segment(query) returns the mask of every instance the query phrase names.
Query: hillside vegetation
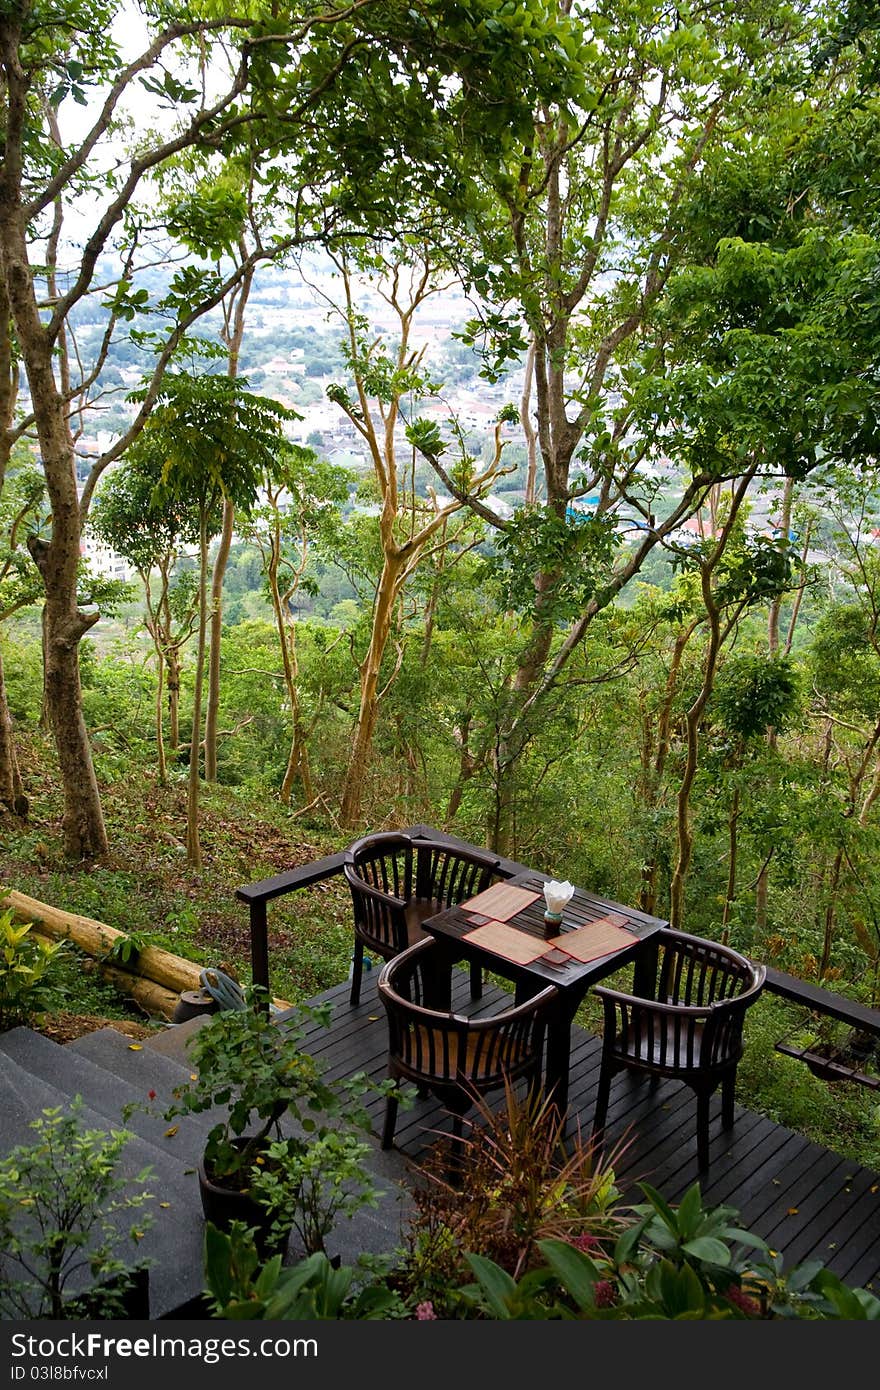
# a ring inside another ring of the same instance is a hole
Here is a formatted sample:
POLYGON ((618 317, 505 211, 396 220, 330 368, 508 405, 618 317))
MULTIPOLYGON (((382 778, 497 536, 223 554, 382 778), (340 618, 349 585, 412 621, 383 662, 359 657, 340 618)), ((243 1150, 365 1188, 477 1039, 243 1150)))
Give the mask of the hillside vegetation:
MULTIPOLYGON (((125 0, 33 0, 0 13, 0 874, 9 885, 246 976, 248 925, 234 888, 345 845, 366 830, 424 821, 873 1006, 880 1002, 880 39, 874 7, 841 0, 709 0, 697 10, 633 0, 577 5, 498 0, 213 5, 182 18, 168 0, 153 0, 133 26, 125 0)), ((867 1160, 880 1144, 875 1091, 832 1087, 771 1051, 783 1032, 826 1029, 768 999, 750 1022, 755 1043, 739 1076, 744 1099, 867 1160)), ((352 941, 346 892, 334 881, 271 912, 273 988, 299 1000, 345 978, 352 941)))

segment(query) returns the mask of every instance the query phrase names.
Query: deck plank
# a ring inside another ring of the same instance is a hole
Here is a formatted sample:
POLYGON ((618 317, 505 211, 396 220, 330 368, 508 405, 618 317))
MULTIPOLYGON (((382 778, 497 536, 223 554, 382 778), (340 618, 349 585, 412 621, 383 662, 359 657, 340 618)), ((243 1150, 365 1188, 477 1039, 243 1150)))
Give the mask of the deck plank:
MULTIPOLYGON (((626 1201, 642 1200, 636 1181, 645 1179, 674 1202, 699 1178, 706 1203, 731 1205, 740 1213, 740 1223, 782 1252, 787 1267, 808 1259, 819 1259, 852 1286, 880 1286, 880 1176, 737 1104, 733 1130, 722 1131, 717 1097, 712 1110, 709 1172, 701 1178, 697 1167, 695 1099, 688 1086, 666 1081, 654 1087, 621 1074, 613 1082, 606 1129, 606 1147, 609 1152, 626 1140, 626 1151, 617 1155, 617 1181, 626 1201)), ((302 1046, 322 1061, 330 1076, 343 1077, 362 1070, 377 1081, 386 1076, 387 1039, 384 1012, 376 991, 377 970, 365 973, 360 1006, 350 1008, 347 982, 326 991, 311 1003, 327 1001, 332 1005, 330 1028, 308 1024, 302 1046)), ((579 1128, 586 1139, 591 1133, 601 1058, 601 1040, 583 1028, 573 1026, 569 1134, 579 1128)), ((448 1133, 451 1119, 444 1107, 431 1097, 400 1111, 394 1146, 418 1167, 439 1132, 448 1133)), ((510 1000, 495 984, 487 981, 481 1001, 470 1001, 467 971, 457 971, 453 979, 453 1007, 462 1012, 486 1013, 510 1000)), ((373 1096, 366 1102, 375 1131, 381 1127, 385 1101, 373 1096)))

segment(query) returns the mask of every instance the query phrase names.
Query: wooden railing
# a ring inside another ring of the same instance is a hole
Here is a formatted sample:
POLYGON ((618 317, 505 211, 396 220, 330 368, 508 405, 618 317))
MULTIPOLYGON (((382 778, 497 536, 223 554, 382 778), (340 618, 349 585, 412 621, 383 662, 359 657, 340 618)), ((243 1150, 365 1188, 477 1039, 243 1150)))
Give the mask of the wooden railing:
POLYGON ((849 1026, 854 1032, 841 1043, 826 1046, 819 1042, 798 1045, 793 1042, 790 1034, 775 1043, 776 1051, 804 1063, 815 1075, 828 1082, 851 1082, 873 1090, 880 1090, 880 1072, 866 1070, 866 1056, 872 1052, 880 1054, 877 1044, 868 1043, 861 1054, 854 1051, 853 1040, 880 1039, 880 1011, 772 968, 768 968, 765 988, 815 1015, 826 1017, 849 1026))
MULTIPOLYGON (((270 990, 268 942, 268 927, 267 906, 273 900, 341 874, 348 855, 348 850, 342 850, 333 854, 281 874, 237 889, 236 898, 249 906, 250 920, 252 979, 254 984, 270 990)), ((402 829, 416 841, 420 839, 428 839, 472 850, 478 848, 460 838, 419 823, 402 829)), ((499 871, 504 878, 527 871, 527 866, 499 856, 499 871)))
MULTIPOLYGON (((321 859, 267 879, 237 889, 235 898, 248 905, 250 916, 252 979, 255 984, 270 990, 267 905, 273 900, 341 874, 350 851, 344 849, 321 859)), ((880 1039, 880 1012, 821 987, 768 967, 765 989, 814 1013, 848 1024, 859 1031, 880 1039)), ((403 828, 414 840, 429 839, 472 851, 480 847, 427 825, 419 824, 403 828)), ((504 878, 530 871, 527 866, 500 856, 499 871, 504 878)))

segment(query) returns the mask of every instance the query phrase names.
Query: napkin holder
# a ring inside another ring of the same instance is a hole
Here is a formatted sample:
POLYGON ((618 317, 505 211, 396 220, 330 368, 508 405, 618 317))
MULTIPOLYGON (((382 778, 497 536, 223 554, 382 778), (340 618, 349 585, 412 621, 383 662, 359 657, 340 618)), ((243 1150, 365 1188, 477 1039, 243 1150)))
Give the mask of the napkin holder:
POLYGON ((550 881, 544 884, 545 911, 544 916, 544 938, 549 938, 558 934, 562 925, 564 910, 574 893, 574 887, 567 881, 561 883, 556 881, 550 881))

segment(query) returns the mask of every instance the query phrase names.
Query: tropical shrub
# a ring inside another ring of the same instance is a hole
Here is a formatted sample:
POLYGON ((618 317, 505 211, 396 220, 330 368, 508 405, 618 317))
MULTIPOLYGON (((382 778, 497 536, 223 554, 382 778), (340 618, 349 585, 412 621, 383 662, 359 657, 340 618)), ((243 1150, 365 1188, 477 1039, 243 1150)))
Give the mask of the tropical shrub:
POLYGON ((595 1165, 592 1145, 578 1135, 565 1141, 562 1119, 553 1103, 542 1097, 522 1098, 508 1085, 504 1105, 495 1113, 481 1097, 476 1103, 478 1118, 463 1145, 463 1153, 454 1178, 450 1176, 442 1149, 437 1145, 421 1169, 423 1181, 415 1188, 415 1213, 408 1230, 406 1253, 394 1282, 416 1304, 428 1301, 443 1315, 456 1316, 461 1308, 457 1289, 467 1274, 464 1251, 474 1251, 497 1263, 516 1279, 539 1260, 539 1244, 544 1238, 609 1240, 620 1223, 615 1211, 620 1196, 614 1182, 614 1164, 618 1151, 606 1156, 601 1169, 595 1165))
POLYGON ((864 1289, 850 1289, 818 1262, 806 1263, 785 1273, 780 1255, 771 1252, 764 1241, 734 1224, 738 1213, 731 1207, 704 1208, 698 1183, 693 1185, 675 1209, 649 1184, 641 1184, 648 1201, 633 1208, 634 1219, 613 1244, 578 1249, 578 1244, 551 1239, 538 1243, 544 1261, 517 1281, 497 1264, 476 1253, 466 1256, 476 1281, 460 1291, 462 1299, 479 1316, 505 1320, 561 1319, 610 1320, 699 1320, 788 1318, 880 1320, 880 1300, 864 1289), (757 1257, 740 1253, 743 1247, 756 1253, 757 1257))
POLYGON ((631 1209, 616 1236, 603 1238, 587 1233, 565 1240, 553 1237, 536 1241, 534 1262, 518 1279, 486 1255, 468 1251, 458 1265, 453 1257, 454 1239, 445 1227, 445 1253, 450 1284, 431 1298, 426 1284, 418 1291, 401 1292, 401 1276, 414 1268, 411 1248, 400 1265, 384 1272, 336 1268, 320 1252, 285 1270, 278 1255, 261 1268, 246 1229, 238 1226, 226 1236, 209 1227, 206 1240, 206 1276, 213 1316, 229 1319, 400 1318, 431 1320, 449 1317, 500 1320, 758 1320, 796 1318, 816 1320, 880 1320, 880 1299, 864 1289, 851 1289, 819 1263, 807 1263, 785 1272, 781 1256, 770 1252, 764 1241, 737 1226, 733 1208, 705 1208, 696 1183, 674 1209, 649 1185, 642 1185, 647 1201, 631 1209))
POLYGON ((222 1232, 209 1223, 205 1233, 205 1270, 212 1316, 226 1320, 279 1320, 352 1319, 371 1320, 405 1316, 407 1311, 399 1298, 381 1279, 358 1281, 354 1267, 335 1266, 322 1251, 315 1252, 291 1268, 282 1268, 282 1255, 275 1255, 262 1269, 248 1230, 240 1223, 234 1223, 228 1232, 222 1232))
POLYGON ((104 1131, 85 1129, 81 1120, 82 1100, 76 1096, 67 1110, 50 1108, 29 1126, 36 1132, 33 1144, 18 1146, 0 1161, 0 1317, 19 1319, 59 1319, 124 1316, 125 1298, 146 1262, 122 1258, 122 1252, 129 1241, 135 1250, 152 1219, 144 1209, 153 1196, 145 1189, 149 1168, 130 1181, 117 1172, 121 1154, 132 1136, 125 1130, 104 1131))
POLYGON ((63 949, 63 943, 46 941, 33 935, 33 923, 16 924, 12 910, 8 910, 0 914, 0 1031, 26 1023, 48 1003, 53 982, 53 966, 63 949))

